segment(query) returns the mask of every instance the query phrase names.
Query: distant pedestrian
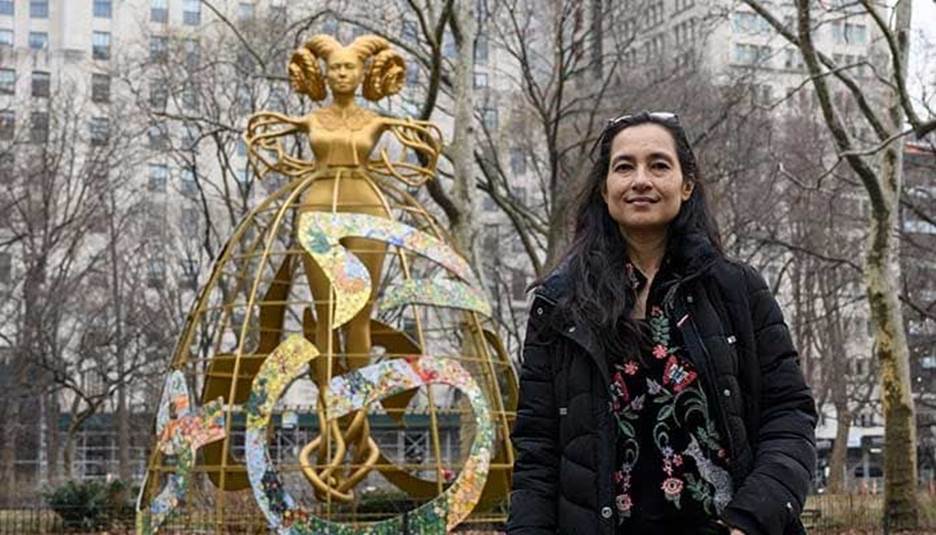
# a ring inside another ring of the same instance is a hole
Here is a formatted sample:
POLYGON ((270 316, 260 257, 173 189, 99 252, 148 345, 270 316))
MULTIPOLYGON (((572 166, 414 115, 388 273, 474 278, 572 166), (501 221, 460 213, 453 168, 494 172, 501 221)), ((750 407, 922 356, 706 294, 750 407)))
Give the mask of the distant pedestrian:
POLYGON ((633 534, 732 533, 781 535, 805 532, 799 519, 815 463, 815 406, 778 304, 757 270, 723 255, 717 230, 706 204, 700 171, 684 130, 673 113, 642 113, 609 120, 597 143, 595 163, 581 193, 571 248, 553 272, 537 283, 523 351, 519 404, 513 438, 516 454, 507 534, 633 534))

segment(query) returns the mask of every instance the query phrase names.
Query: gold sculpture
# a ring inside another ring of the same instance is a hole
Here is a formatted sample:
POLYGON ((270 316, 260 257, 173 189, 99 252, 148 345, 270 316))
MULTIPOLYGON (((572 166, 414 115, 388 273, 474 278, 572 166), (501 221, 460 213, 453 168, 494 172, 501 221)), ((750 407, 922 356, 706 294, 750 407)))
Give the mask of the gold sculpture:
MULTIPOLYGON (((356 102, 356 91, 363 85, 364 98, 374 101, 401 91, 405 69, 403 59, 381 37, 364 35, 345 48, 329 35, 317 35, 293 54, 288 68, 293 89, 315 101, 326 99, 326 85, 333 95, 332 103, 300 118, 292 118, 278 113, 262 112, 251 117, 245 137, 250 153, 259 163, 261 176, 273 172, 298 178, 315 177, 314 183, 302 194, 302 211, 353 212, 390 218, 385 200, 370 173, 389 174, 417 187, 433 176, 441 146, 439 130, 429 122, 391 119, 359 107, 356 102), (400 143, 420 153, 427 162, 424 166, 391 161, 385 148, 379 160, 371 161, 370 155, 381 136, 387 132, 393 134, 400 143), (287 155, 281 138, 297 132, 308 138, 315 160, 303 160, 287 155), (328 65, 323 79, 319 60, 328 65)), ((377 446, 369 436, 366 413, 357 411, 344 433, 334 424, 327 427, 328 432, 302 449, 303 471, 318 491, 348 502, 353 498, 352 488, 370 471, 379 456, 377 446), (336 472, 344 457, 348 441, 354 443, 353 463, 360 466, 343 481, 336 472), (315 449, 321 460, 328 459, 320 473, 312 468, 308 458, 315 449), (330 435, 334 437, 337 447, 329 457, 330 435)), ((370 361, 373 294, 366 305, 345 327, 344 365, 332 358, 316 359, 314 375, 321 390, 334 376, 365 366, 370 361)), ((343 243, 364 263, 372 280, 379 280, 387 247, 383 242, 347 237, 343 243)), ((315 317, 329 319, 316 322, 315 344, 329 356, 338 353, 332 328, 332 299, 316 297, 315 317)), ((306 255, 304 265, 313 296, 329 296, 331 284, 319 266, 306 255)))
MULTIPOLYGON (((375 347, 383 349, 383 359, 429 354, 429 331, 461 333, 454 350, 462 352, 466 369, 481 375, 477 379, 492 409, 494 452, 479 508, 500 504, 506 495, 513 458, 507 437, 516 402, 516 379, 500 340, 474 311, 485 311, 468 294, 458 294, 460 315, 436 314, 432 328, 424 324, 428 319, 414 308, 407 320, 416 328, 413 334, 374 316, 375 298, 388 269, 411 282, 417 260, 401 248, 403 244, 371 232, 364 239, 359 233, 341 237, 340 245, 360 261, 373 284, 352 316, 338 321, 344 312, 333 272, 328 272, 308 253, 308 237, 300 236, 300 223, 309 214, 358 214, 377 226, 384 219, 391 235, 404 217, 409 220, 402 226, 429 237, 409 250, 453 269, 452 253, 430 253, 429 248, 448 249, 445 234, 408 191, 432 179, 441 150, 441 132, 430 122, 388 117, 360 107, 355 98, 359 87, 367 100, 376 101, 401 91, 405 72, 404 59, 381 37, 364 35, 345 47, 328 35, 316 35, 294 53, 287 68, 293 90, 318 102, 332 95, 331 103, 298 118, 264 110, 250 117, 244 137, 252 165, 260 179, 284 176, 289 183, 259 205, 235 232, 198 299, 173 357, 173 370, 188 369, 202 385, 201 404, 221 398, 227 402, 224 438, 201 446, 202 460, 195 469, 204 472, 220 491, 234 491, 251 487, 243 461, 235 456, 232 430, 236 406, 246 406, 257 389, 256 378, 267 360, 292 332, 312 341, 320 358, 311 359, 311 376, 318 389, 318 436, 300 448, 297 467, 314 488, 316 497, 326 504, 326 518, 341 519, 330 503, 355 503, 355 486, 373 470, 418 501, 440 496, 450 477, 442 462, 438 420, 440 415, 431 388, 426 388, 435 477, 427 478, 416 470, 389 461, 372 437, 367 410, 354 411, 339 419, 329 419, 324 408, 330 381, 371 365, 375 347), (195 341, 200 329, 211 332, 211 355, 199 360, 195 341), (308 288, 297 283, 295 272, 302 270, 308 288), (298 297, 305 290, 312 299, 298 297)), ((416 390, 381 399, 386 414, 400 423, 416 390)), ((159 475, 166 472, 158 452, 154 452, 142 496, 154 496, 159 475)), ((469 293, 476 284, 469 269, 459 272, 469 293)), ((215 501, 220 518, 225 516, 222 497, 215 501)), ((440 297, 434 306, 446 306, 440 297)))

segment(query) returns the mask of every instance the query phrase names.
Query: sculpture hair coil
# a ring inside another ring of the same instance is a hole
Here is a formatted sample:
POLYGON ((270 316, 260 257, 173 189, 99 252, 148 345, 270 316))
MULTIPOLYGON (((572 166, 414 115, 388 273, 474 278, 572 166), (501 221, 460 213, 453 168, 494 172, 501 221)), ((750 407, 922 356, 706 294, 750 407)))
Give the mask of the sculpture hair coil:
POLYGON ((327 94, 325 82, 317 56, 307 48, 301 48, 294 52, 288 66, 289 80, 294 91, 308 96, 314 101, 320 101, 325 99, 327 94))

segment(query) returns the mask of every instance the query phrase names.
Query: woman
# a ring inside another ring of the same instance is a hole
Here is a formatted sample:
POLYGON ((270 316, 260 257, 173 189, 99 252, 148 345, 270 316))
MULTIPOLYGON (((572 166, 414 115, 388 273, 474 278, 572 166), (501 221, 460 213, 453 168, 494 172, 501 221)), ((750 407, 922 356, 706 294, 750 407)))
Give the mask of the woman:
POLYGON ((556 270, 537 285, 524 346, 518 411, 513 436, 516 453, 508 530, 510 534, 710 533, 779 534, 804 532, 799 520, 815 460, 815 406, 782 315, 763 278, 752 268, 723 256, 716 228, 708 211, 696 161, 683 129, 673 113, 643 113, 610 120, 597 142, 598 158, 586 181, 576 216, 574 242, 556 270))

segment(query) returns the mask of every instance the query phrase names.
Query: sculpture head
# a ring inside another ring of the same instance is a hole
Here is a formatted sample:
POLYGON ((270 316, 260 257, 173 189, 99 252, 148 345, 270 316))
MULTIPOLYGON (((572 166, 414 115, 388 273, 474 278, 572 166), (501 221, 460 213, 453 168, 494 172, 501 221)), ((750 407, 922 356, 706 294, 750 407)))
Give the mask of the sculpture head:
POLYGON ((405 64, 402 56, 391 48, 385 39, 372 35, 361 36, 346 47, 329 35, 315 35, 294 52, 288 67, 290 81, 294 90, 316 101, 324 100, 327 95, 326 87, 335 95, 353 94, 363 83, 363 97, 374 101, 398 93, 402 87, 405 74, 405 64), (322 71, 322 60, 325 64, 324 77, 322 71))

